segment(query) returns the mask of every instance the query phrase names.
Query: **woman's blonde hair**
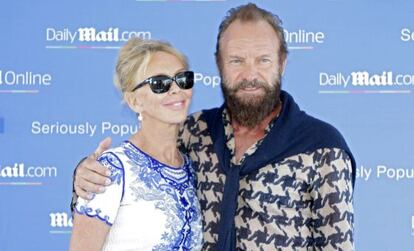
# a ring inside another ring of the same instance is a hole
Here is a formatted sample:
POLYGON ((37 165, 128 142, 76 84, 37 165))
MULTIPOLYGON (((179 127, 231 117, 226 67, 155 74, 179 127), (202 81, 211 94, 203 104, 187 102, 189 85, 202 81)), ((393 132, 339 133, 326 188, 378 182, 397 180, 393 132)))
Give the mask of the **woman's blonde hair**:
POLYGON ((168 42, 153 40, 144 40, 136 38, 130 38, 127 42, 120 50, 115 70, 114 81, 116 87, 121 91, 124 97, 125 93, 131 91, 135 86, 137 77, 141 76, 144 74, 153 54, 160 52, 165 52, 177 57, 181 62, 185 68, 188 68, 188 61, 186 57, 169 43, 168 42))

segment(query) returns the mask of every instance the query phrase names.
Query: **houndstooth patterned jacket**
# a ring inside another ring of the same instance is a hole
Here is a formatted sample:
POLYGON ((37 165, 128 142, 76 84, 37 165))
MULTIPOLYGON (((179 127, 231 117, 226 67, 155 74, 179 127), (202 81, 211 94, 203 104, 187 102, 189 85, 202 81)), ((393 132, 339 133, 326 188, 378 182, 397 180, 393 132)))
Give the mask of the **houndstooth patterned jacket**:
MULTIPOLYGON (((273 163, 268 163, 255 171, 240 178, 236 212, 234 219, 237 250, 347 250, 353 250, 353 186, 354 170, 352 155, 343 148, 320 148, 295 154, 273 163)), ((180 134, 179 144, 182 150, 188 153, 193 162, 196 169, 198 183, 197 190, 203 217, 204 246, 202 250, 219 250, 217 244, 218 238, 221 207, 226 206, 227 201, 222 201, 226 176, 220 166, 219 159, 213 145, 213 140, 208 129, 208 125, 203 116, 203 112, 198 112, 188 117, 180 134)), ((227 112, 224 108, 222 116, 225 132, 225 142, 231 153, 234 154, 234 139, 227 112)), ((244 161, 245 157, 255 153, 261 142, 260 140, 248 150, 240 161, 244 161)), ((234 155, 230 161, 235 162, 234 155)), ((272 130, 272 124, 267 130, 272 130)))

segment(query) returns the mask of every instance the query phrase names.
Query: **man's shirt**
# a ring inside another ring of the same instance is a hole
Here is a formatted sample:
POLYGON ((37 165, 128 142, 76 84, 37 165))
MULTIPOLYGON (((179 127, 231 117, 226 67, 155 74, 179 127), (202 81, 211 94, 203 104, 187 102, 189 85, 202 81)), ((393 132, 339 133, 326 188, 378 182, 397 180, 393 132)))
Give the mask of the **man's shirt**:
MULTIPOLYGON (((353 192, 351 158, 344 149, 336 148, 321 148, 313 151, 307 151, 287 157, 280 161, 266 164, 257 170, 240 178, 236 214, 234 220, 236 231, 237 250, 353 250, 353 192)), ((226 201, 222 201, 226 176, 220 165, 218 156, 214 149, 213 140, 210 135, 208 126, 203 116, 203 112, 198 112, 188 117, 180 134, 180 148, 191 156, 197 175, 197 190, 203 217, 204 246, 202 250, 218 250, 217 246, 219 229, 220 209, 226 201)), ((235 144, 233 132, 227 112, 225 108, 222 115, 224 125, 226 146, 232 154, 231 163, 235 165, 241 165, 246 157, 253 154, 260 145, 262 140, 250 147, 237 164, 235 154, 235 144)), ((273 129, 271 123, 266 130, 265 138, 268 132, 273 129)))

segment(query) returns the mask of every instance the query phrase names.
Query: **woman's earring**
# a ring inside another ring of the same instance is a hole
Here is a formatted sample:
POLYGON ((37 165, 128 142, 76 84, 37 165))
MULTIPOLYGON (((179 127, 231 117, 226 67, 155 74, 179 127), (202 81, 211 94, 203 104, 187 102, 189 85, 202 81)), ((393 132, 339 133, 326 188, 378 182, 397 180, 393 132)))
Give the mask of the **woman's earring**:
POLYGON ((141 123, 143 119, 143 118, 141 113, 138 113, 138 119, 141 123))

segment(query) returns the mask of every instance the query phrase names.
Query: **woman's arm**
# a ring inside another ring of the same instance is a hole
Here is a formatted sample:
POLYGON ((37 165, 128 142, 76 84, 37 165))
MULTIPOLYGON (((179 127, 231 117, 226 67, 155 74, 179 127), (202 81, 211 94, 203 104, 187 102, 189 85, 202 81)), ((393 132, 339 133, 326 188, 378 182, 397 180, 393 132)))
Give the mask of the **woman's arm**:
POLYGON ((70 243, 70 250, 79 251, 101 250, 104 244, 110 228, 114 223, 123 199, 125 177, 123 164, 119 156, 121 154, 122 148, 115 148, 103 153, 98 159, 98 162, 110 171, 110 178, 112 182, 107 188, 105 192, 100 194, 96 194, 92 196, 91 200, 86 200, 79 197, 74 205, 74 218, 71 242, 70 243))
POLYGON ((100 251, 102 248, 110 228, 111 227, 98 219, 75 213, 74 216, 72 235, 70 243, 70 251, 100 251))

